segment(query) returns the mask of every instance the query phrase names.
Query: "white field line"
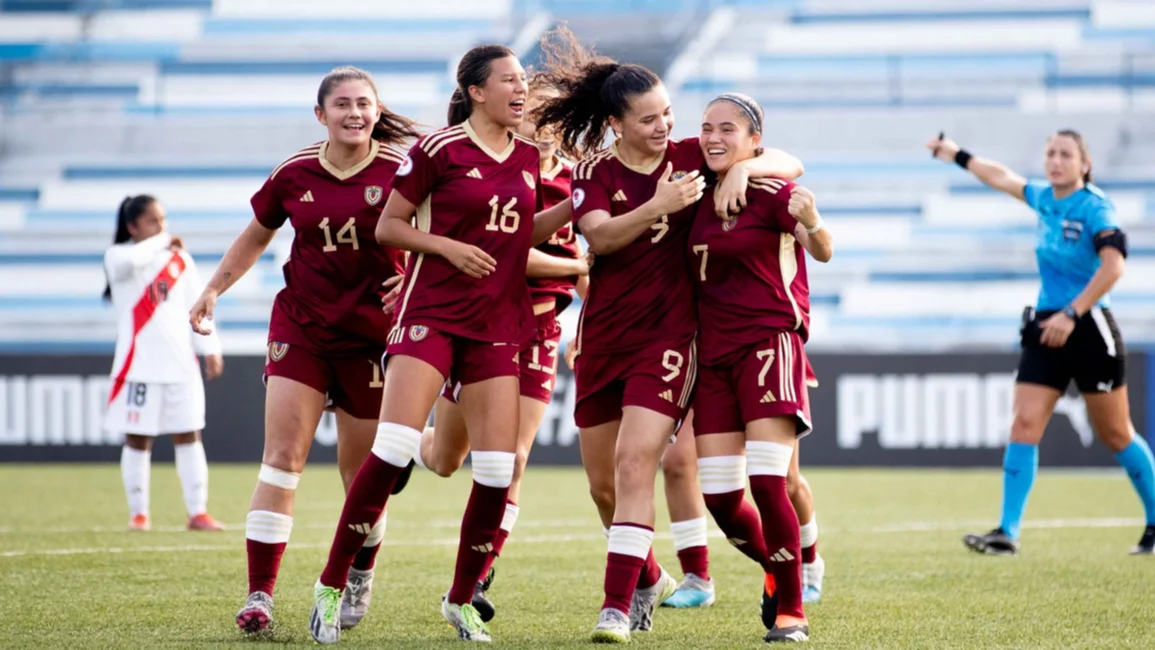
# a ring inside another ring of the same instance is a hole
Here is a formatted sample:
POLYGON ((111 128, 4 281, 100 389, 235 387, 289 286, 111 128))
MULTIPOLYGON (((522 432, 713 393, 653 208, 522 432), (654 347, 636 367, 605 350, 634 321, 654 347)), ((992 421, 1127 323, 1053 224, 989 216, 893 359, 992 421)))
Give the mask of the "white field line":
MULTIPOLYGON (((0 527, 0 535, 86 534, 91 533, 123 533, 128 532, 127 526, 119 527, 102 526, 82 527, 59 526, 61 527, 29 528, 0 527)), ((417 529, 460 528, 461 520, 400 520, 388 519, 387 528, 417 529)), ((534 528, 569 528, 588 527, 595 524, 596 519, 533 520, 521 522, 519 528, 527 527, 534 528)), ((324 523, 320 522, 294 523, 293 530, 335 529, 337 522, 324 523)), ((186 532, 185 526, 153 526, 151 532, 186 532)), ((245 526, 244 522, 223 524, 226 531, 243 531, 245 526)))
MULTIPOLYGON (((30 556, 52 556, 98 554, 199 552, 238 552, 242 548, 236 543, 215 545, 183 545, 116 547, 91 547, 5 551, 0 553, 0 558, 12 558, 30 556)), ((883 534, 898 533, 959 531, 969 526, 982 526, 991 522, 910 522, 863 528, 827 528, 826 531, 883 534)), ((1080 518, 1027 521, 1021 526, 1028 529, 1073 529, 1139 527, 1145 522, 1140 518, 1080 518)), ((604 534, 599 531, 581 534, 533 535, 518 535, 514 537, 518 544, 557 543, 604 541, 604 534)), ((460 541, 456 536, 421 540, 385 540, 384 546, 399 547, 454 546, 460 541)), ((295 549, 329 549, 329 543, 302 543, 291 545, 295 549)), ((657 533, 654 539, 672 539, 670 533, 657 533)), ((712 530, 709 537, 722 538, 722 533, 717 530, 712 530)))

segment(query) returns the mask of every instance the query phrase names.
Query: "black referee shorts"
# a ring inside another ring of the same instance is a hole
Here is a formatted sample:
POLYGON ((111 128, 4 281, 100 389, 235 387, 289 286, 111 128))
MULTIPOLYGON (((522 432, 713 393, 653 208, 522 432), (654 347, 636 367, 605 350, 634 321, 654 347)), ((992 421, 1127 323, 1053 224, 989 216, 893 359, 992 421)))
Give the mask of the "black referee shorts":
POLYGON ((1116 323, 1109 310, 1096 307, 1078 319, 1076 326, 1063 348, 1050 348, 1041 343, 1041 323, 1056 312, 1052 311, 1035 312, 1031 309, 1025 314, 1022 332, 1022 351, 1017 372, 1016 383, 1045 385, 1064 393, 1073 379, 1080 393, 1106 393, 1125 385, 1126 373, 1126 357, 1124 343, 1116 323))

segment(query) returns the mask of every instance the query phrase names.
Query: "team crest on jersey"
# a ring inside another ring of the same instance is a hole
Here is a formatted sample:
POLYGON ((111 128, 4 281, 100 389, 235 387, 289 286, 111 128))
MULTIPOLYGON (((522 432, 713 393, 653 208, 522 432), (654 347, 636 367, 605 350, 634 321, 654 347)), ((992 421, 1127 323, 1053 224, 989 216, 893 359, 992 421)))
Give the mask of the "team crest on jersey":
POLYGON ((523 177, 528 187, 532 190, 536 189, 536 185, 534 177, 529 171, 523 170, 523 177))
POLYGON ((734 215, 723 219, 722 225, 722 229, 724 232, 728 232, 732 230, 736 227, 738 220, 738 215, 734 215))
POLYGON ((573 208, 575 209, 579 208, 584 201, 585 195, 584 189, 579 188, 575 188, 572 193, 572 200, 573 208))
POLYGON ((418 342, 426 338, 429 332, 429 327, 422 325, 412 325, 409 330, 409 337, 411 341, 418 342))
POLYGON ((410 156, 406 155, 404 160, 399 167, 395 175, 399 177, 406 176, 412 171, 413 166, 413 162, 410 156))
POLYGON ((676 181, 687 176, 689 172, 679 170, 674 172, 673 173, 670 178, 671 181, 676 181))
POLYGON ((269 359, 274 362, 282 360, 286 355, 290 347, 288 343, 276 342, 270 342, 268 345, 268 351, 269 359))
POLYGON ((376 185, 366 187, 364 196, 367 203, 371 206, 376 205, 382 198, 383 194, 383 190, 381 186, 374 186, 376 185))

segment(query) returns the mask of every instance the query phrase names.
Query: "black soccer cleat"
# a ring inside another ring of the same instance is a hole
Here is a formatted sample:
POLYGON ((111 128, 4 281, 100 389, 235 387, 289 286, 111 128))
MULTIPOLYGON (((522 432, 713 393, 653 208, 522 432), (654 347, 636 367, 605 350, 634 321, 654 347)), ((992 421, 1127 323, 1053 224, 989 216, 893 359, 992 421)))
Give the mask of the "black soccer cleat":
POLYGON ((487 623, 493 619, 495 615, 495 608, 492 602, 488 599, 486 594, 494 579, 495 575, 495 569, 491 567, 487 574, 475 587, 472 603, 473 607, 477 610, 479 615, 483 622, 487 623))
POLYGON ((405 488, 410 479, 415 466, 415 461, 411 459, 408 464, 403 470, 396 480, 390 494, 395 495, 401 493, 405 488))
POLYGON ((1017 556, 1019 549, 1019 543, 1013 539, 1000 527, 985 534, 967 533, 963 538, 963 543, 970 549, 978 553, 985 554, 1007 556, 1017 556))
POLYGON ((804 624, 785 627, 774 627, 768 631, 763 640, 767 643, 780 643, 805 642, 809 640, 809 624, 804 624))
POLYGON ((1155 555, 1155 525, 1148 525, 1145 529, 1139 542, 1130 552, 1133 555, 1155 555))
POLYGON ((764 583, 761 598, 761 617, 764 627, 769 631, 774 629, 777 615, 778 600, 776 590, 773 584, 773 579, 768 573, 764 578, 764 583))

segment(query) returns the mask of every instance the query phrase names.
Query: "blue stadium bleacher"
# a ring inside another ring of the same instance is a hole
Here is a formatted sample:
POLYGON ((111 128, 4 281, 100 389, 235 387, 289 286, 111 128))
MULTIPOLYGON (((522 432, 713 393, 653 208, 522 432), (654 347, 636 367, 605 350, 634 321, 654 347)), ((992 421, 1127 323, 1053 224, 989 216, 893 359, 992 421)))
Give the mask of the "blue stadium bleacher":
MULTIPOLYGON (((505 42, 529 53, 541 30, 570 15, 644 16, 685 12, 704 18, 677 42, 664 73, 678 113, 677 136, 695 135, 697 114, 713 95, 724 90, 748 91, 767 106, 767 140, 800 155, 838 244, 834 262, 812 266, 815 347, 901 348, 1011 347, 1015 342, 1017 315, 1036 292, 1031 211, 984 188, 959 170, 930 160, 921 143, 943 128, 973 148, 1027 172, 1040 170, 1044 137, 1055 128, 1072 125, 1088 133, 1100 185, 1110 192, 1133 239, 1128 273, 1116 291, 1116 311, 1131 342, 1155 342, 1155 163, 1149 156, 1155 132, 1155 3, 1102 0, 640 0, 484 0, 423 4, 283 1, 273 10, 257 0, 117 2, 0 2, 0 149, 9 153, 0 159, 0 349, 68 350, 111 345, 112 316, 100 303, 100 255, 111 238, 115 206, 126 193, 155 192, 168 206, 170 227, 184 236, 206 275, 249 218, 248 199, 274 164, 304 144, 324 137, 310 111, 318 78, 333 66, 352 63, 374 72, 385 103, 434 127, 441 123, 457 56, 478 41, 505 42), (59 142, 44 143, 43 122, 59 129, 59 142)), ((290 235, 283 232, 252 272, 222 302, 219 313, 229 350, 259 351, 290 235)))

